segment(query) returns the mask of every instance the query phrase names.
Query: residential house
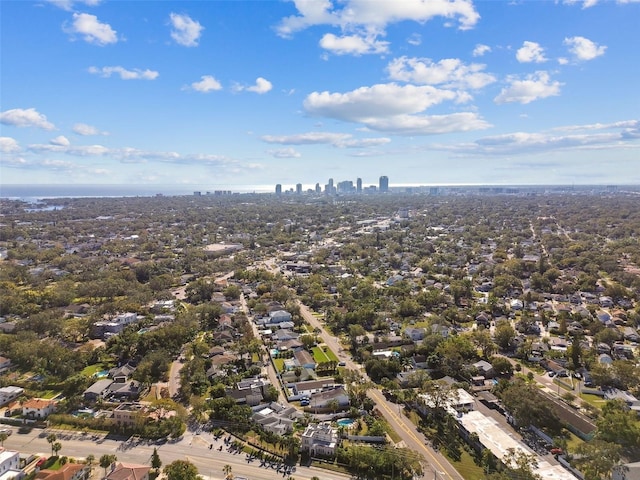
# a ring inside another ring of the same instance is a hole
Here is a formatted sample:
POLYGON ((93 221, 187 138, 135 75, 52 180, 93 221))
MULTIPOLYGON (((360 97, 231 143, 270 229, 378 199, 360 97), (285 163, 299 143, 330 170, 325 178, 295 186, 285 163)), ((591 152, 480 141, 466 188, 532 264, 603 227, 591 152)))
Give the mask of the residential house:
POLYGON ((152 468, 146 465, 124 463, 118 462, 109 474, 107 475, 106 480, 149 480, 149 473, 152 468))
POLYGON ((296 340, 300 337, 299 336, 298 334, 290 330, 286 329, 282 329, 277 331, 272 335, 272 340, 276 341, 277 342, 291 340, 296 340))
POLYGON ((38 472, 35 477, 36 480, 85 480, 89 478, 91 469, 88 465, 81 463, 66 463, 56 470, 43 469, 38 472))
POLYGON ((109 388, 114 381, 110 379, 100 379, 94 383, 83 392, 83 396, 84 400, 90 402, 94 402, 100 399, 105 399, 109 392, 109 388))
POLYGON ((8 357, 0 356, 0 373, 1 373, 7 370, 11 367, 11 361, 8 357))
POLYGON ((298 350, 294 352, 294 357, 300 367, 307 368, 315 370, 317 364, 316 363, 312 355, 308 351, 304 350, 298 350))
POLYGON ((269 315, 269 323, 275 324, 276 323, 284 322, 288 322, 292 320, 292 314, 285 310, 275 310, 277 311, 272 311, 269 315))
POLYGON ((9 403, 17 398, 24 393, 24 389, 16 386, 7 386, 5 387, 0 387, 0 406, 4 406, 4 405, 9 403))
POLYGON ((8 450, 3 447, 0 447, 0 480, 21 480, 25 475, 20 468, 20 455, 18 451, 8 450))
POLYGON ((425 329, 423 328, 406 327, 404 331, 404 335, 406 336, 410 339, 415 342, 423 340, 425 335, 425 329))
POLYGON ((27 418, 44 419, 48 417, 48 415, 54 412, 56 408, 56 403, 54 400, 35 398, 29 400, 22 405, 22 415, 27 418))
POLYGON ((129 402, 118 405, 113 411, 113 417, 114 423, 127 427, 133 426, 140 417, 145 415, 146 411, 145 405, 139 403, 129 402))
POLYGON ((330 457, 334 456, 339 443, 338 429, 332 427, 329 422, 325 422, 318 424, 311 424, 307 426, 301 437, 301 444, 300 448, 302 452, 306 452, 313 457, 317 456, 330 457))
POLYGON ((475 367, 479 373, 486 378, 491 378, 495 376, 495 371, 490 363, 484 360, 480 360, 480 361, 473 363, 473 367, 475 367))
POLYGON ((122 377, 118 377, 118 379, 114 380, 108 388, 107 397, 122 400, 134 400, 138 399, 143 387, 141 383, 135 380, 127 380, 122 377))
POLYGON ((343 386, 339 386, 339 387, 319 393, 312 394, 310 399, 309 410, 313 411, 322 410, 328 410, 333 408, 331 406, 334 401, 337 402, 338 410, 343 410, 349 407, 350 401, 348 394, 343 386))

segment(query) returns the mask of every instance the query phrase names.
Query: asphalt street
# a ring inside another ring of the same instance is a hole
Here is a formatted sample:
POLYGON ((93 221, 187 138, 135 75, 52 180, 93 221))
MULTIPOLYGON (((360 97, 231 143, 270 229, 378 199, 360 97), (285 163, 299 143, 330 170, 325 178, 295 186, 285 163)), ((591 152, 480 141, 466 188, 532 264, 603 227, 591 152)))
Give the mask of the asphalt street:
MULTIPOLYGON (((308 480, 315 476, 328 480, 348 480, 349 476, 313 467, 297 466, 294 472, 279 471, 266 465, 262 467, 259 459, 249 461, 246 454, 229 452, 222 438, 216 440, 210 433, 204 432, 199 435, 188 431, 179 441, 157 444, 112 438, 101 436, 97 437, 90 435, 70 434, 52 429, 43 430, 33 429, 30 433, 22 434, 15 431, 4 443, 5 448, 18 451, 24 454, 41 454, 48 457, 51 453, 51 448, 45 437, 50 433, 56 433, 62 446, 59 454, 81 458, 85 458, 92 453, 97 461, 103 454, 115 454, 118 461, 150 465, 151 454, 156 447, 164 466, 178 459, 191 461, 203 477, 213 480, 220 480, 224 478, 223 469, 224 465, 230 465, 235 476, 245 477, 250 480, 273 480, 278 477, 287 478, 292 475, 297 480, 308 480)), ((101 468, 97 466, 97 471, 102 472, 101 468)))

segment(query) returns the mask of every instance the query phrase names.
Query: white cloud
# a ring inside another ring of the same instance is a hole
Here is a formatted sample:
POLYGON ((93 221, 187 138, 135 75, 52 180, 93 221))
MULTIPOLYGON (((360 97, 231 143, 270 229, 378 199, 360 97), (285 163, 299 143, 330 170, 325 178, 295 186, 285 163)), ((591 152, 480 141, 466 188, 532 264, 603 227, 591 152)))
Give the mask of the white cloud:
POLYGON ((544 55, 544 48, 539 45, 538 43, 529 41, 524 41, 522 47, 517 50, 516 55, 517 60, 521 63, 541 63, 547 61, 544 55))
POLYGON ((582 8, 585 9, 590 8, 594 6, 598 3, 598 0, 564 0, 563 3, 566 4, 571 5, 578 4, 582 4, 582 8))
POLYGON ((417 33, 413 33, 407 40, 407 41, 410 45, 417 46, 421 45, 422 41, 422 39, 421 35, 417 33))
POLYGON ((109 66, 100 68, 93 66, 88 69, 88 73, 99 75, 105 78, 108 78, 115 74, 119 75, 121 79, 126 80, 142 79, 143 80, 154 80, 159 76, 159 72, 147 69, 146 70, 138 69, 128 70, 121 66, 109 66))
POLYGON ((50 140, 49 142, 51 145, 64 146, 69 146, 70 142, 65 136, 61 135, 50 140))
POLYGON ((64 10, 69 11, 73 11, 75 4, 83 4, 89 6, 96 6, 100 4, 102 0, 46 0, 50 3, 64 10))
POLYGON ((559 57, 557 60, 557 62, 561 65, 566 65, 570 62, 569 61, 566 57, 559 57))
POLYGON ((551 81, 549 74, 544 71, 538 71, 525 77, 525 79, 521 79, 516 76, 508 76, 507 79, 509 85, 501 90, 500 94, 493 100, 498 104, 517 102, 523 104, 527 104, 539 99, 555 96, 559 95, 562 84, 557 81, 551 81))
POLYGON ((483 64, 464 64, 460 59, 445 59, 435 62, 427 58, 417 58, 401 57, 391 61, 387 67, 391 79, 407 82, 432 85, 442 85, 449 88, 464 88, 479 89, 496 81, 494 76, 482 71, 487 66, 483 64))
POLYGON ((283 148, 285 149, 269 150, 266 152, 275 158, 300 158, 301 154, 293 148, 283 148))
POLYGON ((52 123, 47 120, 46 116, 36 111, 34 107, 27 109, 13 109, 0 113, 0 123, 20 127, 37 127, 46 130, 52 130, 56 128, 52 123))
POLYGON ((382 33, 387 25, 404 21, 412 21, 423 23, 437 17, 441 17, 458 20, 460 29, 470 29, 476 24, 480 17, 475 9, 471 0, 433 0, 426 2, 422 0, 379 0, 374 2, 367 0, 346 0, 335 3, 329 0, 293 0, 298 14, 284 18, 276 28, 279 35, 285 37, 290 37, 295 33, 315 25, 327 25, 338 27, 343 31, 351 32, 360 29, 370 32, 382 33))
POLYGON ((73 132, 79 135, 85 136, 100 135, 106 135, 109 133, 100 131, 95 127, 87 124, 81 123, 76 123, 73 127, 73 132))
POLYGON ((472 143, 465 144, 432 146, 432 148, 451 151, 471 155, 479 155, 483 156, 527 154, 561 150, 582 150, 604 148, 634 148, 632 141, 640 138, 640 120, 631 120, 605 124, 575 125, 559 127, 547 132, 517 132, 481 138, 472 143), (569 134, 558 134, 557 131, 563 131, 572 132, 569 134))
POLYGON ((268 93, 272 88, 272 83, 267 80, 261 77, 257 77, 255 85, 244 88, 248 91, 260 94, 268 93))
POLYGON ((570 54, 571 52, 578 61, 586 61, 591 60, 599 56, 604 55, 607 47, 598 45, 592 41, 584 37, 578 36, 565 38, 563 43, 568 47, 570 54))
POLYGON ((311 115, 323 116, 350 122, 360 123, 372 130, 410 135, 429 134, 471 130, 489 127, 488 123, 481 119, 474 113, 459 113, 448 115, 426 116, 418 114, 433 106, 448 100, 455 101, 460 99, 460 93, 450 90, 439 89, 428 85, 421 86, 409 85, 400 86, 394 83, 364 87, 345 93, 313 92, 304 100, 304 108, 311 115))
POLYGON ((219 81, 212 76, 208 75, 202 75, 200 81, 194 82, 188 87, 187 87, 199 92, 206 93, 213 91, 221 90, 222 86, 219 81))
POLYGON ((377 146, 389 143, 391 140, 385 137, 356 139, 351 134, 343 133, 321 132, 308 132, 303 134, 285 135, 278 136, 270 135, 266 135, 260 138, 265 142, 278 144, 293 145, 328 144, 340 148, 360 148, 373 146, 377 146))
POLYGON ((74 13, 72 25, 64 29, 69 33, 82 35, 86 42, 103 46, 108 44, 117 43, 118 39, 116 31, 107 23, 101 23, 95 15, 83 13, 74 13))
POLYGON ((14 139, 10 137, 0 137, 0 152, 5 153, 14 153, 20 151, 19 143, 14 139))
POLYGON ((170 15, 170 21, 172 26, 171 37, 180 45, 188 47, 198 46, 199 39, 204 28, 200 23, 192 19, 187 14, 177 14, 172 12, 170 15))
POLYGON ((331 33, 326 33, 320 41, 320 46, 324 49, 338 55, 342 55, 349 54, 358 56, 365 54, 376 54, 387 53, 389 42, 376 40, 376 35, 370 35, 365 36, 357 35, 345 35, 339 37, 331 33))
POLYGON ((491 47, 487 45, 481 44, 477 44, 474 49, 472 53, 474 57, 482 56, 487 53, 491 52, 491 47))

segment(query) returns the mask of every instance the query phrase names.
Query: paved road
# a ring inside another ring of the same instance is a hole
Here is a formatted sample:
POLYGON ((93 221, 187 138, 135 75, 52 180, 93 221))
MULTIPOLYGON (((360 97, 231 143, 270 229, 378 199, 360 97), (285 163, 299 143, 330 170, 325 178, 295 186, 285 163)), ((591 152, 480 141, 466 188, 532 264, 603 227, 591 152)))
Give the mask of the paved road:
MULTIPOLYGON (((155 446, 164 465, 179 459, 191 461, 197 468, 200 474, 213 480, 220 480, 224 479, 223 466, 229 464, 232 468, 232 473, 237 476, 243 476, 252 480, 273 480, 280 476, 284 478, 290 476, 265 466, 261 467, 257 459, 249 463, 245 454, 234 454, 227 451, 222 439, 216 441, 210 433, 194 434, 188 431, 179 442, 160 445, 137 443, 100 437, 95 440, 90 436, 76 435, 72 437, 57 433, 62 447, 60 454, 82 458, 92 454, 98 459, 104 454, 115 454, 118 461, 148 465, 155 446), (223 450, 219 451, 218 446, 223 446, 223 450)), ((28 454, 39 454, 50 455, 51 449, 46 440, 46 434, 52 431, 35 429, 26 435, 15 432, 5 442, 5 448, 28 454)), ((303 467, 297 466, 296 471, 291 474, 298 480, 308 480, 314 476, 327 480, 349 480, 349 476, 312 467, 303 467)))
MULTIPOLYGON (((429 464, 426 471, 431 470, 438 480, 462 480, 463 478, 451 464, 448 460, 429 446, 425 437, 419 432, 414 424, 398 409, 398 405, 388 402, 379 390, 373 388, 368 391, 368 395, 374 402, 378 409, 396 432, 400 435, 407 447, 421 454, 429 464)), ((314 316, 309 308, 298 301, 301 315, 311 326, 320 330, 320 337, 334 352, 338 352, 339 360, 345 363, 346 368, 359 371, 366 377, 365 373, 361 366, 345 354, 338 339, 326 331, 322 322, 314 316)))

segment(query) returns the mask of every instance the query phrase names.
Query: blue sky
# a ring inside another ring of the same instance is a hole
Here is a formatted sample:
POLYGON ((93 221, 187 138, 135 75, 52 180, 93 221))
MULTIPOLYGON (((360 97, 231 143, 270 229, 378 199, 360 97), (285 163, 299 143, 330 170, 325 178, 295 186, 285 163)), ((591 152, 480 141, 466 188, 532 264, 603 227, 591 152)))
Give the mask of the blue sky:
POLYGON ((377 183, 379 175, 388 175, 392 186, 402 184, 639 184, 640 180, 640 59, 640 2, 632 0, 482 1, 460 0, 150 1, 59 0, 55 1, 1 1, 0 172, 2 184, 57 184, 206 185, 215 186, 321 184, 362 178, 365 185, 377 183))

